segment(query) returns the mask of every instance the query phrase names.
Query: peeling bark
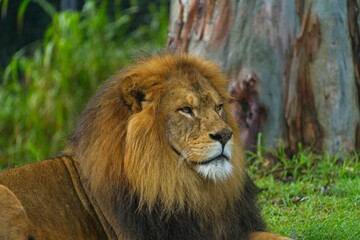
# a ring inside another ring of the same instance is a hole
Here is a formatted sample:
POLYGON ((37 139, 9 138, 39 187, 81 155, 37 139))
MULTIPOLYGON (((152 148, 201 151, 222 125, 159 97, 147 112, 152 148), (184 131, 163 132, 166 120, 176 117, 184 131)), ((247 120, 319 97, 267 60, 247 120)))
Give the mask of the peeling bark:
MULTIPOLYGON (((348 20, 349 30, 352 48, 352 52, 354 69, 354 76, 356 80, 357 84, 358 105, 359 104, 360 106, 360 25, 359 27, 360 21, 360 5, 359 7, 360 1, 358 0, 349 0, 347 1, 348 15, 348 20)), ((356 144, 355 144, 357 149, 360 149, 360 123, 359 123, 356 128, 355 136, 356 140, 356 144)))
POLYGON ((168 37, 167 47, 175 47, 187 51, 189 46, 189 42, 193 39, 193 41, 200 41, 205 38, 208 43, 218 45, 223 41, 229 31, 231 23, 231 18, 229 1, 227 0, 218 1, 214 0, 194 0, 186 5, 183 4, 181 0, 178 0, 177 7, 178 8, 176 25, 172 34, 168 37))
POLYGON ((285 100, 286 108, 285 117, 287 121, 288 134, 287 139, 290 152, 296 152, 299 141, 306 146, 313 146, 314 149, 321 150, 322 142, 323 139, 322 128, 318 121, 318 115, 315 103, 314 90, 312 84, 310 70, 309 72, 310 65, 316 58, 321 40, 320 26, 318 18, 315 16, 311 22, 310 17, 311 13, 307 12, 303 18, 301 31, 299 36, 296 40, 293 53, 289 75, 288 74, 289 80, 285 89, 288 89, 285 96, 285 100))
POLYGON ((241 132, 241 136, 245 144, 245 149, 254 151, 256 149, 257 137, 261 127, 266 120, 268 111, 266 105, 260 102, 258 96, 260 88, 260 80, 258 76, 253 72, 247 69, 243 69, 238 75, 235 70, 233 73, 232 79, 236 79, 229 87, 229 91, 234 99, 231 101, 231 105, 234 116, 239 125, 242 130, 241 132))
POLYGON ((281 143, 292 152, 296 151, 299 143, 318 151, 326 151, 332 154, 342 150, 349 151, 360 149, 360 86, 360 48, 359 25, 360 21, 359 0, 335 1, 293 0, 225 0, 181 0, 172 3, 169 45, 201 55, 218 63, 229 77, 230 81, 229 90, 235 99, 232 103, 234 114, 240 126, 245 144, 252 150, 258 133, 262 132, 266 146, 274 149, 281 143))

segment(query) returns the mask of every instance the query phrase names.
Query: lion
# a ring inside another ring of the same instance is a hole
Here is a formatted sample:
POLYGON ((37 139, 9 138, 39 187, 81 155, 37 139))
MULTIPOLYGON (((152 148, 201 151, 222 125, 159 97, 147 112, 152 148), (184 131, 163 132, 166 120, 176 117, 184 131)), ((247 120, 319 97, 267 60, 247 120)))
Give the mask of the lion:
POLYGON ((54 158, 12 169, 0 173, 0 209, 1 213, 0 224, 2 238, 14 239, 18 236, 31 239, 196 239, 249 239, 253 240, 270 239, 289 239, 267 231, 256 202, 256 188, 246 172, 246 164, 238 127, 231 114, 229 105, 230 95, 226 92, 228 80, 215 63, 186 53, 168 51, 138 59, 133 65, 121 71, 105 83, 86 107, 68 140, 68 146, 62 154, 54 158))

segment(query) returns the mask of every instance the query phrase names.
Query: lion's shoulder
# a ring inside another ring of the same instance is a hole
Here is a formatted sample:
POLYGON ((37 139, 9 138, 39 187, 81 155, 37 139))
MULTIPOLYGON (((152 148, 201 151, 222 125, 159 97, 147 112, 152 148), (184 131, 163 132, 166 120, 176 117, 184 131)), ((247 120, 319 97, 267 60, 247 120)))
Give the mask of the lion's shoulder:
MULTIPOLYGON (((38 181, 42 182, 42 179, 48 179, 48 176, 55 173, 59 173, 57 175, 63 176, 67 172, 65 167, 64 162, 61 158, 54 158, 50 159, 25 165, 0 172, 0 183, 13 186, 14 188, 16 187, 23 188, 23 186, 30 187, 33 185, 38 187, 38 181)), ((29 189, 30 192, 34 189, 29 189)), ((51 178, 55 180, 57 179, 51 178)))
POLYGON ((64 156, 35 163, 12 169, 0 173, 0 183, 13 192, 27 213, 31 228, 30 231, 33 236, 40 239, 44 238, 61 239, 73 238, 73 236, 78 236, 82 238, 86 236, 95 236, 100 238, 106 235, 105 231, 101 223, 80 182, 79 176, 73 162, 70 158, 64 156), (57 228, 61 226, 61 231, 57 228))

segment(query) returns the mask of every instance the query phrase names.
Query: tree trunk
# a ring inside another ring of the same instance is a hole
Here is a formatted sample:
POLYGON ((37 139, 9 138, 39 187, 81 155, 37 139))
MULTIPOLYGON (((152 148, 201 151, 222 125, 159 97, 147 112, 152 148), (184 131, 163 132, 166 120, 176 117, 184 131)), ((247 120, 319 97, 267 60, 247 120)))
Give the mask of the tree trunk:
POLYGON ((360 74, 359 66, 360 60, 359 27, 360 19, 359 8, 360 0, 336 0, 332 1, 312 0, 195 0, 172 1, 168 44, 213 60, 219 64, 230 79, 229 90, 236 100, 231 103, 237 120, 241 128, 246 147, 253 150, 260 131, 266 146, 272 149, 283 143, 290 152, 296 152, 299 143, 316 151, 325 151, 333 154, 339 151, 351 151, 360 148, 360 119, 359 98, 360 74))

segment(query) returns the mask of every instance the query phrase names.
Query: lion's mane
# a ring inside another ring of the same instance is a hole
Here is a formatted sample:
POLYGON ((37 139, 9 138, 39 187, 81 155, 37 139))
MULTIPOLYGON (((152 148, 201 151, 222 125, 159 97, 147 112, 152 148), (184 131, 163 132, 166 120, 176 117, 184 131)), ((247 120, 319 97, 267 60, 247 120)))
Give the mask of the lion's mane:
POLYGON ((142 58, 130 67, 120 72, 107 82, 87 106, 70 138, 67 151, 76 161, 83 180, 112 224, 119 236, 127 237, 162 238, 169 239, 169 228, 174 229, 171 236, 178 239, 203 238, 214 236, 218 239, 228 239, 246 235, 253 229, 265 229, 253 201, 254 193, 253 188, 245 172, 245 163, 239 131, 226 104, 225 108, 227 123, 234 131, 234 148, 231 160, 234 166, 234 173, 225 181, 215 181, 202 179, 188 168, 179 162, 178 157, 170 147, 166 135, 166 120, 164 115, 158 114, 159 103, 162 99, 164 81, 180 69, 196 69, 207 79, 223 99, 229 100, 226 90, 227 80, 215 64, 196 57, 180 53, 166 53, 142 58), (149 103, 142 107, 142 103, 145 94, 149 103), (200 236, 200 231, 208 234, 200 236))

